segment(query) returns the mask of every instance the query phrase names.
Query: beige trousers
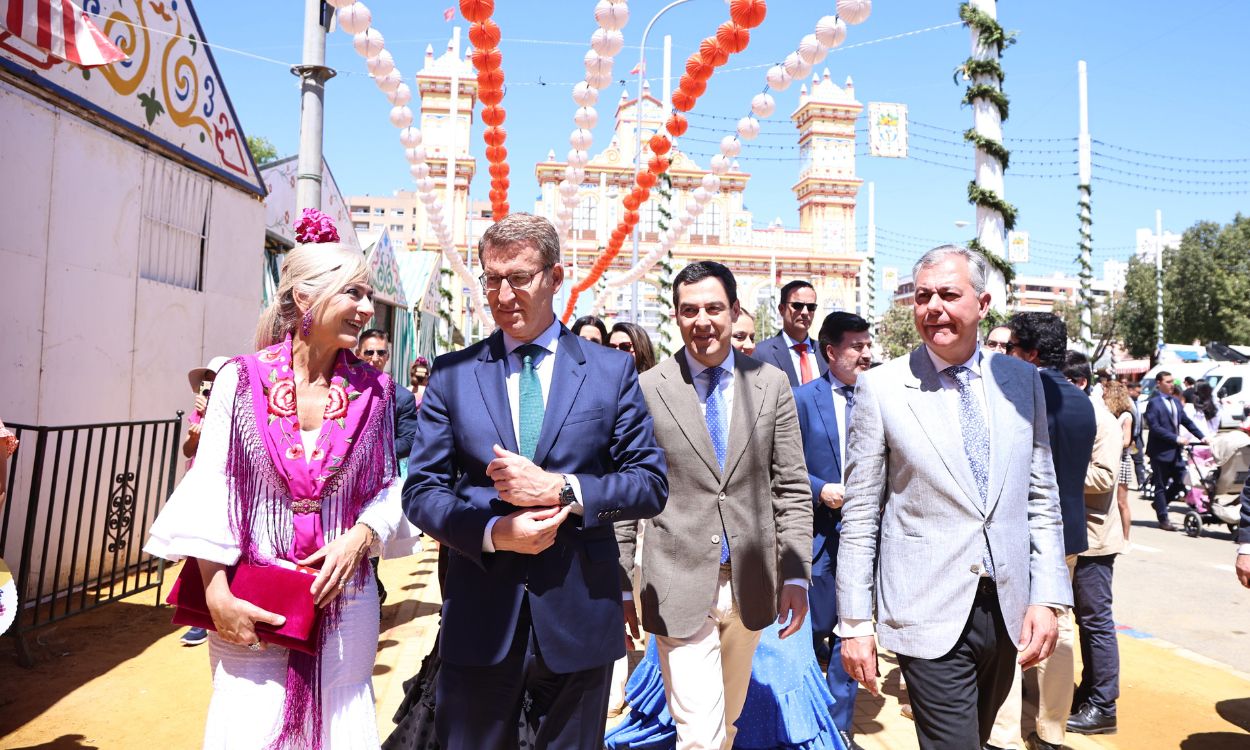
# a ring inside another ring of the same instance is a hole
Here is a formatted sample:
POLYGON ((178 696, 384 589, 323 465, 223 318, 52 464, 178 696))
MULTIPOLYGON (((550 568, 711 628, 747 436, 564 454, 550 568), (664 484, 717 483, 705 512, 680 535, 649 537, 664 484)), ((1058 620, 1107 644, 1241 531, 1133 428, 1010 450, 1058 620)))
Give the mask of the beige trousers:
MULTIPOLYGON (((1057 618, 1058 631, 1056 647, 1051 656, 1039 664, 1034 671, 1037 685, 1038 705, 1035 720, 1036 732, 1043 741, 1059 745, 1063 744, 1074 691, 1074 633, 1072 615, 1070 611, 1057 618)), ((1024 676, 1017 665, 1011 689, 999 711, 989 741, 990 745, 1000 748, 1023 748, 1021 737, 1024 706, 1022 697, 1024 676)), ((1070 580, 1076 558, 1073 554, 1067 558, 1070 580)))
POLYGON ((665 686, 668 707, 674 721, 677 736, 676 750, 731 750, 737 730, 734 726, 744 704, 750 680, 752 659, 762 633, 743 627, 733 596, 728 566, 721 569, 714 601, 703 626, 689 638, 656 637, 658 655, 665 686))

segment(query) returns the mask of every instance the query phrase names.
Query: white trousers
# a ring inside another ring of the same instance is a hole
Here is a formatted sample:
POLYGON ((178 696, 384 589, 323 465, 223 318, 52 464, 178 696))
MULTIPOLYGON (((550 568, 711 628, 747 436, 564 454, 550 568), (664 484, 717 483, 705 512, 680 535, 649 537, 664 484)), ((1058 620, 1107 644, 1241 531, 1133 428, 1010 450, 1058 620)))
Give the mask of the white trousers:
POLYGON ((721 569, 714 600, 704 625, 689 638, 656 637, 658 655, 665 686, 668 707, 676 728, 676 750, 732 750, 736 733, 734 724, 742 711, 750 681, 752 660, 762 633, 743 627, 733 595, 730 572, 727 566, 721 569))

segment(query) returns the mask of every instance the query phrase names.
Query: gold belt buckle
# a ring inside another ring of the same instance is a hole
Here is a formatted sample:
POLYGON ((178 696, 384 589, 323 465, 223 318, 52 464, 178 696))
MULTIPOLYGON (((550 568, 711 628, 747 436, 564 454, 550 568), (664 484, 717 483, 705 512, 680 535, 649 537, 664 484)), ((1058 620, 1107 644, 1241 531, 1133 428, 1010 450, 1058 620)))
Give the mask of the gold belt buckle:
POLYGON ((294 500, 291 504, 291 509, 293 514, 300 515, 319 513, 321 509, 321 501, 318 499, 312 499, 307 498, 294 500))

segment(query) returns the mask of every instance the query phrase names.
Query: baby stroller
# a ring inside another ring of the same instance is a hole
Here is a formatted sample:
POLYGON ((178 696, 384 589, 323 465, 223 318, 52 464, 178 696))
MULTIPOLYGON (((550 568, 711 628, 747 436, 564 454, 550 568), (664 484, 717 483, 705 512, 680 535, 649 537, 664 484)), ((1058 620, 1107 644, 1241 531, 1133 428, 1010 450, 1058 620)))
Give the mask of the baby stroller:
POLYGON ((1189 537, 1199 537, 1205 524, 1222 524, 1227 526, 1232 534, 1236 532, 1240 514, 1239 494, 1250 471, 1250 434, 1241 430, 1218 433, 1210 438, 1208 445, 1186 446, 1189 487, 1184 499, 1188 508, 1183 519, 1183 528, 1189 537))

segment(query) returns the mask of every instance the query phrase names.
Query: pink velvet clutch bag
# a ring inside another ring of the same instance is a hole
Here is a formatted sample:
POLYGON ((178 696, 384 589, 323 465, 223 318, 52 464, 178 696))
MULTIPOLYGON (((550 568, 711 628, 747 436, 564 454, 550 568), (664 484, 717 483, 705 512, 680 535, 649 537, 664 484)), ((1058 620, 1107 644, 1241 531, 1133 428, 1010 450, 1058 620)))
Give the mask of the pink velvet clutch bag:
MULTIPOLYGON (((283 615, 287 619, 281 627, 256 622, 256 632, 259 639, 268 643, 315 655, 318 647, 320 609, 316 607, 310 590, 316 574, 307 568, 293 569, 277 565, 237 564, 226 569, 230 587, 235 596, 268 611, 283 615)), ((166 601, 175 608, 172 622, 181 625, 216 630, 206 602, 204 587, 197 561, 188 557, 166 601)))

